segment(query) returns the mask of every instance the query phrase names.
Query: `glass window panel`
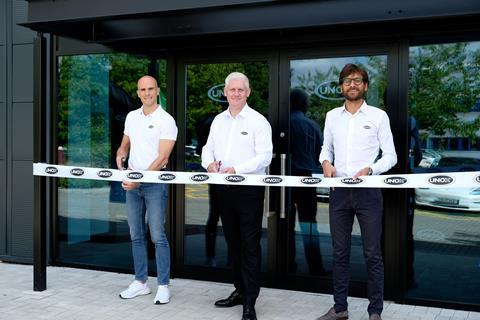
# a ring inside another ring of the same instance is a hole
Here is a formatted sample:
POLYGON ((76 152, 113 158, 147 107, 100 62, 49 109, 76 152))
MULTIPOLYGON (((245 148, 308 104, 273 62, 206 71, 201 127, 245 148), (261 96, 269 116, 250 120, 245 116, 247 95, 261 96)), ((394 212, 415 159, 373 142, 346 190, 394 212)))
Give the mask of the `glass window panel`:
MULTIPOLYGON (((251 93, 247 101, 248 105, 261 113, 268 118, 268 103, 269 99, 268 86, 268 63, 264 61, 253 62, 224 63, 214 64, 192 64, 187 66, 186 74, 187 86, 186 109, 186 122, 185 171, 205 171, 201 166, 201 150, 207 139, 211 123, 214 117, 229 106, 223 94, 225 77, 231 72, 238 71, 246 74, 250 81, 251 93)), ((185 219, 184 260, 186 265, 202 265, 214 267, 227 267, 230 263, 218 210, 215 210, 215 199, 211 196, 213 185, 191 185, 185 185, 185 219)), ((261 245, 262 249, 262 270, 266 271, 267 245, 267 226, 266 215, 263 216, 261 245)))
MULTIPOLYGON (((350 57, 292 60, 290 64, 290 88, 303 90, 308 96, 309 103, 305 116, 316 123, 322 134, 326 113, 332 109, 341 106, 344 101, 338 82, 339 74, 346 63, 354 63, 365 69, 369 76, 369 86, 366 98, 368 104, 381 108, 385 107, 384 101, 387 83, 387 55, 377 56, 358 56, 350 57)), ((289 242, 288 251, 288 272, 293 273, 319 275, 328 275, 332 267, 332 251, 328 212, 329 188, 317 188, 314 193, 307 194, 308 190, 289 188, 289 219, 288 238, 289 242), (314 205, 308 205, 313 201, 314 205)), ((301 154, 299 141, 308 140, 304 135, 306 130, 294 130, 292 126, 293 112, 296 106, 290 106, 291 117, 290 134, 290 174, 303 176, 307 175, 318 176, 323 172, 316 156, 309 167, 300 169, 296 162, 305 162, 306 156, 301 154)), ((366 281, 367 277, 360 234, 360 228, 356 217, 352 232, 351 271, 351 280, 357 280, 366 281)), ((311 156, 313 147, 305 147, 311 156)))
MULTIPOLYGON (((61 56, 58 60, 58 108, 57 145, 58 164, 107 168, 116 168, 115 155, 122 139, 125 119, 128 112, 142 105, 136 94, 138 78, 146 74, 157 74, 160 86, 165 89, 165 75, 166 65, 164 60, 153 60, 138 56, 119 53, 66 56, 61 56)), ((118 182, 76 179, 58 179, 58 258, 61 262, 120 268, 133 268, 129 231, 125 209, 125 193, 118 182)), ((163 89, 161 100, 164 106, 166 100, 163 89)))
MULTIPOLYGON (((415 173, 442 172, 480 171, 480 80, 478 76, 480 69, 480 42, 461 42, 459 43, 439 44, 411 47, 409 63, 410 82, 409 91, 410 135, 410 170, 415 173)), ((411 191, 410 198, 411 205, 408 216, 408 297, 454 301, 476 304, 480 303, 480 276, 478 278, 480 250, 480 188, 472 186, 471 188, 455 188, 435 189, 421 188, 411 191)))

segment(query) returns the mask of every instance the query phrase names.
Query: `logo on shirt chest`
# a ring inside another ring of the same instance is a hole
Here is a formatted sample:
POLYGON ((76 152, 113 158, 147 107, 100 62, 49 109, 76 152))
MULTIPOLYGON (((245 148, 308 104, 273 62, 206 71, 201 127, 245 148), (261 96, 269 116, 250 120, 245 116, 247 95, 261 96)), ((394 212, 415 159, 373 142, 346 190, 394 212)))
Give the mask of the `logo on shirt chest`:
POLYGON ((248 132, 244 131, 243 131, 239 133, 241 133, 241 135, 248 135, 248 132))
POLYGON ((367 129, 371 129, 371 127, 367 125, 364 125, 363 128, 369 130, 367 129))
POLYGON ((147 127, 150 129, 153 129, 154 127, 155 126, 151 124, 147 127))

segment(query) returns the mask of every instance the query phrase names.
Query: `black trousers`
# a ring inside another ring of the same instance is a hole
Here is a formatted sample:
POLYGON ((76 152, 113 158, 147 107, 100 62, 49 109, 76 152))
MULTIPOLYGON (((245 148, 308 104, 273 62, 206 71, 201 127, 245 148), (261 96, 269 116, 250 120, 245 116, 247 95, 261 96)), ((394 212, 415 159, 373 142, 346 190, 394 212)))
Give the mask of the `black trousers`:
POLYGON ((381 247, 383 201, 381 190, 373 188, 336 188, 330 192, 330 205, 329 209, 330 225, 333 247, 333 273, 335 310, 338 312, 346 310, 348 306, 347 301, 349 281, 349 266, 351 246, 351 234, 355 214, 358 219, 361 231, 364 257, 366 261, 368 278, 368 295, 369 303, 368 310, 369 314, 375 313, 381 314, 383 307, 384 273, 384 268, 381 247))
POLYGON ((259 294, 260 288, 259 282, 261 261, 261 250, 260 243, 262 223, 264 192, 264 187, 252 186, 241 186, 219 185, 216 187, 217 193, 217 198, 224 232, 227 244, 232 261, 234 286, 243 296, 243 301, 244 305, 254 305, 259 294))
POLYGON ((218 202, 216 193, 216 189, 217 185, 211 184, 208 185, 209 199, 209 215, 207 221, 205 230, 206 244, 206 258, 214 258, 216 254, 215 250, 216 246, 217 227, 220 216, 220 214, 218 206, 218 202))

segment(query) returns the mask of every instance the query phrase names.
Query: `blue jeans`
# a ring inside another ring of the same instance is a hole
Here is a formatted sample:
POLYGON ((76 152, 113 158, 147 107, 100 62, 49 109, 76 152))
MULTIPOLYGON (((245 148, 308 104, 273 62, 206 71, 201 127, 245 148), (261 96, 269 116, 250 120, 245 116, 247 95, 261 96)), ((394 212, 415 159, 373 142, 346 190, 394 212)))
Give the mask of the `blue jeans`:
POLYGON ((126 192, 126 199, 127 215, 132 243, 132 249, 135 273, 135 280, 145 282, 148 278, 148 261, 146 237, 146 229, 145 216, 146 214, 152 242, 155 244, 155 250, 157 273, 157 281, 159 285, 165 285, 169 284, 170 270, 170 250, 168 241, 165 232, 165 211, 168 194, 168 185, 164 184, 150 183, 141 183, 138 188, 126 192))

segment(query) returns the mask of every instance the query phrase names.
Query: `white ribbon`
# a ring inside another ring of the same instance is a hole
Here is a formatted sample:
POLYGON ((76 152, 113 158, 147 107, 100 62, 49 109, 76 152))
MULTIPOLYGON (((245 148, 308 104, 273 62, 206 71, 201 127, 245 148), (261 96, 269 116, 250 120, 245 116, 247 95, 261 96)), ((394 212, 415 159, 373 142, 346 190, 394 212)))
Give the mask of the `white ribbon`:
POLYGON ((461 188, 480 187, 480 171, 470 172, 436 173, 386 175, 363 176, 356 179, 345 177, 325 178, 321 175, 312 177, 298 176, 263 175, 222 174, 216 173, 160 171, 121 170, 113 169, 58 165, 42 163, 33 163, 33 174, 39 176, 114 181, 121 181, 125 180, 150 183, 187 184, 213 184, 236 185, 265 186, 294 187, 353 187, 386 188, 450 188, 457 187, 461 188))

